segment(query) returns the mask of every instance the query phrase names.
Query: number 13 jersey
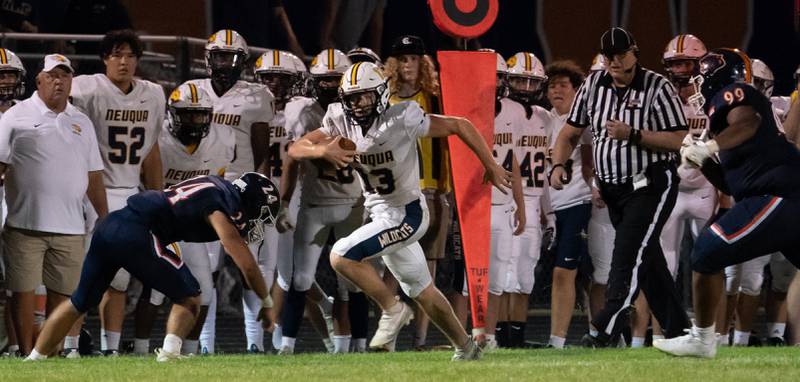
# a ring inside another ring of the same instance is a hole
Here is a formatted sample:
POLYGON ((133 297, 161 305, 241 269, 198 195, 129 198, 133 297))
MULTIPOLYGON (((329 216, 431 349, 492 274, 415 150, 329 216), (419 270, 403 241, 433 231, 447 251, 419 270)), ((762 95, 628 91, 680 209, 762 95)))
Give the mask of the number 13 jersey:
POLYGON ((124 93, 110 81, 105 74, 95 74, 78 76, 73 79, 71 93, 72 103, 86 113, 94 124, 101 156, 105 167, 104 180, 106 187, 115 188, 134 188, 139 186, 142 162, 158 139, 165 116, 165 95, 162 87, 149 81, 134 79, 133 88, 128 94, 124 93))
POLYGON ((357 149, 357 155, 353 165, 360 177, 365 198, 365 208, 371 208, 378 205, 400 207, 420 198, 418 153, 416 146, 417 138, 428 134, 431 118, 414 102, 401 102, 390 107, 377 118, 367 132, 363 133, 361 127, 351 122, 344 113, 341 103, 330 104, 323 120, 321 131, 330 136, 343 136, 355 142, 357 149))

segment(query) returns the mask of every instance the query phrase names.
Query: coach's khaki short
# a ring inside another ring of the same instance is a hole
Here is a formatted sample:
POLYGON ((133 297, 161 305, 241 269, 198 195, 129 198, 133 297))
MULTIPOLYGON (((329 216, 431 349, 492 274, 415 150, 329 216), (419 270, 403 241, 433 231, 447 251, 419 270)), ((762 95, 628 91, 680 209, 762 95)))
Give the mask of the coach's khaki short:
POLYGON ((65 295, 71 295, 78 285, 83 262, 85 256, 84 235, 76 235, 58 234, 14 228, 6 225, 2 235, 2 244, 6 265, 7 283, 8 289, 14 292, 24 292, 33 291, 37 286, 44 284, 47 289, 65 295))
POLYGON ((430 219, 429 227, 426 233, 419 241, 427 260, 438 260, 444 258, 445 246, 448 230, 452 217, 452 210, 450 202, 450 195, 429 189, 423 190, 428 208, 430 219))

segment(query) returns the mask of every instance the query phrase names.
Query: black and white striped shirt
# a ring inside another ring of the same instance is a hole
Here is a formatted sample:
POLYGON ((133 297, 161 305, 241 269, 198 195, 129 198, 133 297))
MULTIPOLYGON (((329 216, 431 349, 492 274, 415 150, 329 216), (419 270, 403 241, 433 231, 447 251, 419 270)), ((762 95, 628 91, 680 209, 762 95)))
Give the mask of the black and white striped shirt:
POLYGON ((652 131, 664 131, 687 130, 687 124, 674 86, 661 75, 637 65, 633 80, 627 88, 617 90, 613 85, 611 76, 605 71, 598 71, 589 75, 578 90, 566 122, 576 127, 586 127, 591 125, 593 138, 593 153, 596 175, 604 182, 616 184, 628 182, 637 174, 643 173, 647 166, 655 162, 675 160, 675 153, 658 152, 640 145, 632 144, 626 140, 619 140, 609 137, 605 125, 608 120, 618 120, 636 129, 652 131))

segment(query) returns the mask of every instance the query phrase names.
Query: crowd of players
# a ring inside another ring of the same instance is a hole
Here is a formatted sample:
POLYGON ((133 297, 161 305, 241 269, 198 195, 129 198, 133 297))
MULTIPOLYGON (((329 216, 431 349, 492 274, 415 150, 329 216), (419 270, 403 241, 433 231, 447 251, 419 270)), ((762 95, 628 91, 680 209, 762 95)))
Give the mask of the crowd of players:
MULTIPOLYGON (((385 311, 369 349, 393 352, 398 330, 413 319, 421 322, 427 311, 463 357, 478 357, 456 327, 467 327, 465 276, 456 274, 453 294, 448 296, 458 321, 454 324, 427 287, 436 271, 435 260, 445 255, 445 241, 458 242, 445 142, 437 137, 462 133, 458 124, 421 115, 437 111, 438 83, 434 67, 420 39, 410 35, 399 38, 386 65, 370 49, 358 48, 346 53, 331 48, 318 53, 308 68, 300 58, 286 51, 268 50, 254 61, 255 82, 240 80, 250 53, 244 38, 232 29, 213 33, 206 46, 207 79, 190 80, 174 89, 165 101, 161 87, 134 77, 143 46, 131 31, 110 32, 102 44, 106 73, 77 76, 72 81, 71 101, 93 122, 103 162, 109 212, 123 208, 128 198, 143 189, 161 190, 199 176, 217 175, 233 181, 251 170, 266 174, 280 190, 282 207, 274 225, 265 227, 262 241, 252 240, 249 245, 274 302, 266 330, 272 332, 272 347, 280 354, 293 354, 302 321, 307 316, 330 353, 366 352, 370 304, 362 289, 385 311), (368 131, 378 117, 383 128, 407 129, 411 140, 390 140, 386 152, 365 155, 357 138, 379 140, 368 131), (406 257, 432 259, 424 272, 389 256, 376 256, 399 242, 420 240, 430 213, 429 244, 398 248, 406 257), (330 258, 338 276, 336 293, 329 298, 315 280, 318 260, 328 249, 343 256, 330 258), (421 178, 426 207, 411 211, 416 195, 395 196, 412 178, 421 178), (393 304, 398 287, 422 307, 413 313, 406 303, 393 304), (351 165, 355 154, 336 135, 348 136, 359 145, 358 166, 351 165), (425 192, 426 170, 440 172, 430 193, 425 192), (406 222, 397 230, 378 225, 381 220, 406 222), (312 152, 325 143, 335 155, 316 155, 312 152), (399 162, 393 173, 379 166, 388 162, 399 162), (371 89, 368 97, 342 97, 371 89), (144 108, 135 104, 141 99, 153 100, 144 108), (402 213, 382 206, 406 206, 402 213), (414 131, 413 123, 425 126, 426 131, 414 131), (381 275, 381 288, 371 284, 381 275), (425 135, 436 135, 433 141, 423 141, 425 135), (417 169, 416 149, 422 161, 417 169), (374 231, 363 230, 372 221, 374 231)), ((614 230, 593 177, 592 138, 588 128, 566 165, 575 178, 561 190, 549 187, 550 153, 586 74, 572 61, 557 61, 545 67, 533 53, 521 52, 506 59, 497 53, 496 117, 492 153, 497 164, 513 175, 510 189, 492 188, 491 247, 487 326, 479 341, 485 352, 498 347, 524 347, 529 298, 534 286, 534 270, 542 254, 555 254, 549 347, 564 348, 576 299, 588 296, 590 314, 602 307, 612 258, 614 230), (583 290, 574 283, 579 267, 586 261, 592 264, 591 284, 583 290)), ((720 345, 747 345, 761 297, 767 264, 771 278, 766 307, 769 344, 783 344, 787 320, 786 295, 796 270, 779 252, 726 268, 726 299, 716 318, 720 345)), ((698 170, 682 165, 679 197, 660 240, 672 278, 677 278, 685 226, 694 238, 713 217, 733 205, 732 199, 715 188, 698 170)), ((197 323, 181 343, 182 354, 214 353, 217 298, 214 279, 225 255, 218 243, 180 242, 173 246, 199 283, 201 292, 197 323)), ((692 136, 699 137, 709 126, 708 117, 691 101, 697 90, 692 79, 700 74, 701 59, 709 52, 698 37, 680 34, 668 43, 663 54, 664 72, 677 91, 692 136)), ((120 269, 99 305, 102 323, 101 349, 105 355, 118 355, 130 274, 120 269)), ((154 289, 145 293, 137 305, 134 353, 148 354, 155 311, 165 296, 154 289)), ((247 352, 267 352, 259 314, 264 300, 246 286, 242 296, 247 352)), ((3 49, 0 82, 5 111, 14 104, 25 69, 13 52, 3 49)), ((644 294, 636 300, 629 340, 632 347, 643 347, 650 327, 653 340, 663 338, 657 320, 651 319, 644 294)), ((770 98, 774 79, 767 65, 752 59, 752 86, 770 98)), ((778 123, 799 121, 788 114, 793 97, 771 97, 778 123)), ((427 324, 416 325, 414 346, 424 350, 427 324)), ((33 350, 30 342, 9 345, 8 352, 26 354, 33 350)), ((605 61, 616 58, 597 55, 590 71, 603 71, 605 61)), ((87 238, 97 218, 87 203, 87 238)), ((69 358, 79 355, 70 343, 64 352, 69 358)))

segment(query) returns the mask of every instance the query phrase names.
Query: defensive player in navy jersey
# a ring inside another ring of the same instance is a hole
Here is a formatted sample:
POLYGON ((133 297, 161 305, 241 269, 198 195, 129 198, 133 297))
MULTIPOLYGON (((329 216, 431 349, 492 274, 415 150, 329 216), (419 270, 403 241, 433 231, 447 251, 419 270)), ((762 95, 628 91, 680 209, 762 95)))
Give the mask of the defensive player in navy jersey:
POLYGON ((101 300, 103 294, 120 268, 127 270, 147 287, 160 291, 174 303, 168 319, 163 349, 156 349, 159 362, 179 358, 182 340, 193 326, 199 307, 200 286, 172 245, 176 241, 205 242, 220 240, 225 250, 241 270, 249 286, 262 300, 262 308, 258 316, 268 326, 268 315, 272 302, 258 267, 246 244, 262 240, 264 224, 273 224, 281 203, 277 189, 269 179, 257 173, 246 173, 231 183, 217 176, 198 177, 182 182, 163 191, 146 191, 129 197, 126 207, 111 214, 97 225, 82 271, 80 283, 70 299, 59 306, 48 319, 28 360, 43 359, 52 354, 73 323, 101 300))
POLYGON ((700 91, 689 100, 704 106, 710 120, 709 141, 698 141, 688 134, 681 152, 683 165, 700 168, 709 180, 722 191, 733 196, 737 203, 730 210, 704 229, 695 243, 691 258, 695 322, 687 335, 666 340, 654 340, 654 347, 674 355, 712 358, 716 355, 715 313, 724 289, 722 270, 727 266, 740 263, 756 257, 779 251, 796 266, 800 263, 800 237, 785 227, 792 227, 800 211, 800 152, 778 129, 769 100, 749 84, 751 74, 750 59, 738 50, 716 49, 700 60, 701 74, 691 79, 700 91))

